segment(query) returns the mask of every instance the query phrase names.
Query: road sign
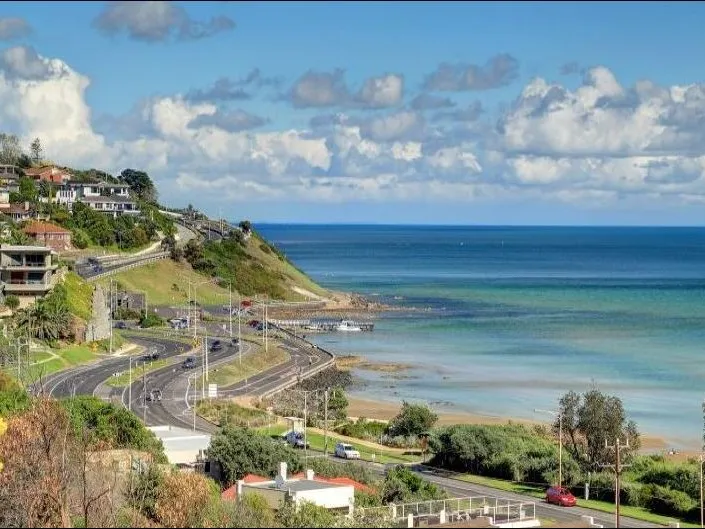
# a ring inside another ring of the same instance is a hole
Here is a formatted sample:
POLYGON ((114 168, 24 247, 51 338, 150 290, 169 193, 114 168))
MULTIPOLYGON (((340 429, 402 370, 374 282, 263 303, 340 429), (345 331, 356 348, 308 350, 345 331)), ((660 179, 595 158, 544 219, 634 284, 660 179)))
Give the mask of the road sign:
POLYGON ((210 383, 208 386, 208 398, 217 398, 217 384, 210 383))

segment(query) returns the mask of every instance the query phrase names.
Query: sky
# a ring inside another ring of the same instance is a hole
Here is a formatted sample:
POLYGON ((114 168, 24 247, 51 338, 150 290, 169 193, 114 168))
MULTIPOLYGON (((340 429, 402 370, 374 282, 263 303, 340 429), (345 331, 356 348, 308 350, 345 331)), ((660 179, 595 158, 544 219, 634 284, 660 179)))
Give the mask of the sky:
POLYGON ((705 71, 698 55, 705 50, 705 3, 670 2, 133 2, 6 2, 0 14, 0 131, 19 135, 26 146, 39 136, 47 159, 69 167, 101 169, 116 174, 127 168, 146 170, 157 185, 161 203, 176 207, 189 204, 211 215, 256 222, 553 225, 705 225, 705 71))

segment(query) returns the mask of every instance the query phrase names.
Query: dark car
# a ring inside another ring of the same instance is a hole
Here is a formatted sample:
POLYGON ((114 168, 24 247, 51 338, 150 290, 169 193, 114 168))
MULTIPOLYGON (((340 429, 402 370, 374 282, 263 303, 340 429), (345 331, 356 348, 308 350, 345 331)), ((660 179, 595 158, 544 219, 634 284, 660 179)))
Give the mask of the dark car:
POLYGON ((546 493, 546 497, 545 498, 547 503, 552 503, 560 506, 569 507, 575 506, 577 502, 575 496, 566 489, 555 486, 549 488, 546 493))
POLYGON ((150 391, 150 393, 146 395, 146 400, 152 402, 157 402, 162 400, 162 394, 161 390, 157 389, 150 391))
POLYGON ((218 351, 223 349, 223 346, 221 341, 219 340, 215 340, 212 344, 210 350, 213 351, 218 351))
POLYGON ((119 321, 115 323, 114 327, 117 329, 127 329, 127 327, 126 323, 122 321, 119 321))
POLYGON ((232 338, 231 343, 234 347, 235 346, 239 345, 239 339, 237 338, 232 338))
POLYGON ((194 357, 188 357, 182 364, 182 368, 187 369, 195 368, 196 366, 196 362, 194 357))

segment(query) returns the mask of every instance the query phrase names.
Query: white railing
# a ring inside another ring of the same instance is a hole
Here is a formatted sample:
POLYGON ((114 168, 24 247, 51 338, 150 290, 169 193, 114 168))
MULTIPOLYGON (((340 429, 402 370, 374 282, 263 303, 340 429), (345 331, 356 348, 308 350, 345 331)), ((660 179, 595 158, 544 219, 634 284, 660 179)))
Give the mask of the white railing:
POLYGON ((142 256, 129 259, 125 263, 118 265, 114 265, 115 267, 92 276, 86 278, 86 281, 90 282, 133 268, 146 265, 156 261, 168 258, 170 256, 170 252, 160 252, 152 254, 147 254, 142 256))

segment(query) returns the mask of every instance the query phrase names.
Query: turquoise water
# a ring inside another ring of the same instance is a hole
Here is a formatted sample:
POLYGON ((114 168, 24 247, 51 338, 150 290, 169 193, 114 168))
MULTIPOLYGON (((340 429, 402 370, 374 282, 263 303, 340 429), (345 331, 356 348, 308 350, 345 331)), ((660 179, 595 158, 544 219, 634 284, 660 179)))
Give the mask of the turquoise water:
POLYGON ((257 228, 318 282, 329 288, 356 291, 386 302, 422 308, 424 312, 386 314, 377 321, 374 333, 336 334, 318 337, 319 344, 341 354, 360 354, 375 360, 413 364, 402 380, 386 374, 358 371, 365 384, 358 394, 365 398, 426 400, 443 409, 541 420, 532 409, 556 407, 558 396, 569 390, 584 391, 592 385, 623 398, 627 411, 644 432, 666 438, 672 445, 683 448, 699 447, 702 424, 701 403, 705 394, 705 228, 568 228, 261 225, 257 228))

